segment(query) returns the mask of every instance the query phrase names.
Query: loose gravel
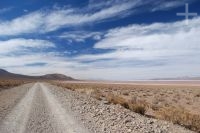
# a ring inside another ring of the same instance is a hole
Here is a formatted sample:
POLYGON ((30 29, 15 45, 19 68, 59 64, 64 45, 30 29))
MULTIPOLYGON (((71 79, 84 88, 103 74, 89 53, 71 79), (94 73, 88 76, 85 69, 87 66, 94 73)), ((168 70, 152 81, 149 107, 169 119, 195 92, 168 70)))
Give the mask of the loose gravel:
POLYGON ((35 84, 28 84, 18 87, 12 89, 4 90, 0 92, 0 133, 192 133, 192 131, 188 130, 183 127, 173 124, 169 122, 158 120, 146 117, 133 112, 119 105, 108 104, 108 101, 100 101, 93 98, 88 95, 62 88, 58 87, 45 83, 37 83, 35 84))
POLYGON ((133 112, 119 105, 108 104, 108 102, 106 101, 100 101, 93 98, 87 95, 76 92, 70 90, 57 87, 50 85, 48 85, 51 91, 59 100, 66 109, 70 109, 78 119, 84 123, 84 125, 89 128, 91 132, 104 133, 191 133, 193 132, 182 127, 169 122, 154 119, 143 116, 133 112))

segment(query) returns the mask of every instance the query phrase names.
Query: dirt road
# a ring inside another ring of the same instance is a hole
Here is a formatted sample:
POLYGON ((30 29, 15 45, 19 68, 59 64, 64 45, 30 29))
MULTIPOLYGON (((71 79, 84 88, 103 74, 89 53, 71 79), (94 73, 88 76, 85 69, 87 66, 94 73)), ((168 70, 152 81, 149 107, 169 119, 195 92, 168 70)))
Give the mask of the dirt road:
POLYGON ((96 133, 142 133, 146 132, 159 133, 189 133, 193 132, 182 127, 175 125, 171 123, 142 116, 124 108, 119 105, 108 104, 104 101, 99 101, 87 95, 65 89, 44 83, 37 83, 33 84, 28 84, 18 87, 1 91, 0 94, 0 133, 91 133, 89 132, 96 133))
MULTIPOLYGON (((21 89, 26 92, 20 96, 24 95, 22 99, 21 100, 17 100, 18 102, 7 115, 3 119, 0 124, 0 132, 3 133, 84 133, 88 132, 82 125, 75 120, 74 121, 73 115, 69 114, 60 104, 55 97, 51 94, 46 86, 42 84, 37 83, 31 86, 27 92, 27 87, 29 87, 30 86, 21 87, 21 89)), ((15 93, 18 93, 19 88, 15 90, 15 93)), ((6 100, 10 100, 8 96, 6 100)))

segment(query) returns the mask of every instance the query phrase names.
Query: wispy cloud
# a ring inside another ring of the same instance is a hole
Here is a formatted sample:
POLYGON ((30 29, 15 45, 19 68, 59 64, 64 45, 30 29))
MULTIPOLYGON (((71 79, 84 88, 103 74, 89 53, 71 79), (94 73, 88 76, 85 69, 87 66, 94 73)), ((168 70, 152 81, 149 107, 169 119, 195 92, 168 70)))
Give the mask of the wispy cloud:
POLYGON ((59 36, 61 38, 68 40, 70 42, 74 42, 72 41, 79 42, 85 42, 86 39, 100 40, 102 35, 102 34, 101 32, 97 32, 83 31, 74 31, 72 32, 66 32, 59 36))
POLYGON ((115 18, 115 19, 126 16, 127 15, 144 11, 144 10, 143 8, 145 5, 149 5, 146 11, 153 11, 166 9, 179 6, 185 2, 177 2, 165 1, 163 0, 161 3, 150 0, 151 1, 137 0, 136 1, 124 0, 120 1, 116 0, 95 2, 91 0, 87 6, 83 8, 79 9, 75 8, 63 7, 64 8, 59 7, 51 9, 43 9, 33 12, 31 12, 25 15, 9 20, 0 21, 0 35, 16 35, 32 33, 44 33, 54 31, 60 29, 64 27, 78 26, 83 25, 88 25, 108 20, 115 18))
POLYGON ((6 7, 8 8, 4 8, 0 9, 0 14, 3 14, 12 10, 14 8, 12 7, 6 7))
POLYGON ((181 0, 176 0, 172 1, 160 0, 162 1, 158 1, 154 2, 156 3, 156 6, 150 11, 154 11, 152 12, 162 10, 167 10, 177 7, 184 5, 186 3, 190 3, 196 1, 194 0, 183 0, 179 1, 181 0))
POLYGON ((12 39, 4 41, 0 41, 0 55, 4 54, 8 55, 8 54, 12 55, 16 53, 25 52, 29 52, 34 50, 38 50, 54 47, 56 46, 51 42, 45 40, 31 39, 18 38, 16 39, 12 39))
POLYGON ((110 6, 111 7, 104 8, 98 11, 96 11, 92 13, 87 12, 82 14, 80 9, 75 9, 71 8, 63 9, 61 8, 49 10, 44 10, 36 11, 20 17, 14 19, 9 21, 2 21, 0 22, 0 26, 1 32, 0 30, 0 35, 15 35, 27 33, 43 33, 53 31, 63 27, 76 26, 86 24, 93 22, 97 22, 101 21, 115 17, 120 17, 120 15, 124 12, 129 10, 134 7, 135 3, 133 2, 128 2, 126 3, 118 4, 110 6))
POLYGON ((26 33, 35 33, 39 31, 41 27, 44 23, 43 21, 44 14, 43 14, 39 12, 35 12, 33 13, 19 17, 9 21, 0 21, 0 34, 1 36, 8 35, 18 35, 26 33))
POLYGON ((63 55, 63 54, 59 52, 52 49, 52 48, 56 48, 55 44, 49 41, 45 40, 34 39, 16 38, 17 39, 12 39, 1 41, 0 42, 0 62, 3 62, 0 64, 0 68, 4 68, 11 71, 24 74, 29 74, 33 75, 34 74, 38 75, 55 72, 66 73, 66 70, 69 70, 75 66, 79 66, 80 67, 84 65, 84 64, 79 63, 79 62, 64 56, 63 55))

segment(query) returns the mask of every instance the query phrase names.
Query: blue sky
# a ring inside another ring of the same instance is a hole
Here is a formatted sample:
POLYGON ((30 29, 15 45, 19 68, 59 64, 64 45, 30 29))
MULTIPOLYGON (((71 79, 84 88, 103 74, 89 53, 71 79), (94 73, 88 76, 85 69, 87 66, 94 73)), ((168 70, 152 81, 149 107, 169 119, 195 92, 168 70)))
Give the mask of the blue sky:
POLYGON ((189 3, 189 11, 200 14, 200 0, 104 0, 27 0, 7 0, 0 2, 0 67, 12 72, 33 75, 38 75, 50 73, 62 73, 79 79, 124 80, 150 79, 155 78, 181 77, 186 76, 200 76, 199 70, 200 62, 200 16, 190 17, 189 24, 186 25, 184 17, 175 15, 177 13, 185 11, 185 4, 189 3))

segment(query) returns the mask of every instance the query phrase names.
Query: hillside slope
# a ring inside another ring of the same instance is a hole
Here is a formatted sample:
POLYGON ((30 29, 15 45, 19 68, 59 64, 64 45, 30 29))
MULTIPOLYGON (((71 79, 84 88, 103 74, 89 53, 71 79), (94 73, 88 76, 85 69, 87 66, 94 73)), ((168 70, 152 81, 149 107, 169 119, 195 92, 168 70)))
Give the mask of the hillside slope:
POLYGON ((0 69, 0 79, 27 79, 42 80, 74 80, 73 78, 62 74, 50 74, 39 76, 33 76, 23 75, 19 74, 11 73, 3 69, 0 69))

